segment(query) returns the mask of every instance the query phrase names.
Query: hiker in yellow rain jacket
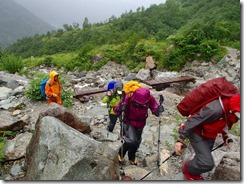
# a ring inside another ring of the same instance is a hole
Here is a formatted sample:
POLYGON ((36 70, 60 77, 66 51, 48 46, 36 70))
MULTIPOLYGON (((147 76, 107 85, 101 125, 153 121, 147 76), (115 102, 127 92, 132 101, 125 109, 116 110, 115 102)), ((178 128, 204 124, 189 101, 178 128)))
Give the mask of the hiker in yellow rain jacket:
POLYGON ((53 102, 61 105, 62 104, 61 95, 61 85, 59 79, 59 74, 55 71, 51 71, 49 74, 49 79, 46 84, 45 87, 45 92, 48 98, 48 105, 53 102))

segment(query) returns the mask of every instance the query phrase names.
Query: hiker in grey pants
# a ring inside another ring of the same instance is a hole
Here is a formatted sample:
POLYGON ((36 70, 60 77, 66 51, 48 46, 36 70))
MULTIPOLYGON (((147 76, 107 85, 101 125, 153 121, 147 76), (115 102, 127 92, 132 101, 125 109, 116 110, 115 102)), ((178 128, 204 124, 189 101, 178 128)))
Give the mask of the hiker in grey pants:
POLYGON ((204 140, 202 137, 195 133, 193 133, 189 135, 189 139, 193 148, 195 152, 195 157, 191 160, 188 163, 188 169, 191 174, 195 175, 199 175, 202 173, 212 170, 214 166, 214 162, 213 158, 211 154, 211 150, 213 149, 213 144, 214 146, 215 139, 204 140), (199 169, 199 165, 202 165, 201 169, 200 167, 199 169))
POLYGON ((214 161, 211 152, 216 138, 218 134, 222 134, 222 138, 227 146, 229 141, 228 135, 229 131, 232 127, 234 123, 238 121, 240 117, 240 93, 228 98, 219 98, 208 103, 204 106, 196 113, 188 117, 185 123, 178 128, 179 137, 175 145, 175 151, 177 155, 182 155, 184 145, 186 146, 184 142, 185 139, 188 138, 195 152, 195 155, 193 159, 184 163, 182 170, 186 180, 203 180, 203 178, 200 174, 207 172, 212 170, 214 166, 214 161))

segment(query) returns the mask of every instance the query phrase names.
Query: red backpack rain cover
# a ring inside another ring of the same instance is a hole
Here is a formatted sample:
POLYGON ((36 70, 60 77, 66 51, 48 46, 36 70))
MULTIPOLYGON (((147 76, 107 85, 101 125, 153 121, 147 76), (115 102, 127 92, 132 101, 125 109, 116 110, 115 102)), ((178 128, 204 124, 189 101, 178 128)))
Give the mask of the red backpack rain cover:
POLYGON ((191 91, 185 96, 177 106, 178 111, 184 116, 188 116, 193 114, 200 110, 201 107, 214 100, 221 96, 222 97, 230 97, 239 92, 238 88, 233 84, 231 82, 227 81, 225 77, 218 77, 220 78, 215 78, 210 80, 205 83, 202 84, 191 91))

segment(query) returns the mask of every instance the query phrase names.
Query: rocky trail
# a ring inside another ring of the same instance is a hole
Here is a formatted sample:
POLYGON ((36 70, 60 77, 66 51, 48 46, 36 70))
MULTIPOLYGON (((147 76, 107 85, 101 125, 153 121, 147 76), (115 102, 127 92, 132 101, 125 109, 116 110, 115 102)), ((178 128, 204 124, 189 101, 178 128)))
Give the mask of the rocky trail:
MULTIPOLYGON (((130 165, 127 158, 126 162, 122 169, 115 165, 117 169, 122 170, 134 180, 141 180, 146 174, 151 173, 143 180, 183 180, 183 176, 181 172, 182 161, 186 158, 193 155, 191 148, 186 149, 183 156, 171 157, 158 168, 157 163, 160 159, 160 163, 169 157, 173 152, 174 136, 176 136, 175 127, 184 120, 175 107, 189 90, 210 79, 221 76, 226 76, 227 79, 240 87, 240 51, 229 48, 229 52, 218 64, 193 62, 191 66, 184 67, 181 72, 167 72, 155 71, 154 75, 154 79, 182 76, 186 75, 196 77, 196 83, 176 83, 161 91, 157 91, 146 85, 150 90, 153 95, 158 101, 160 94, 164 96, 164 106, 165 110, 160 118, 155 117, 149 113, 149 117, 142 136, 142 143, 137 153, 138 166, 130 165)), ((1 169, 1 178, 5 180, 21 180, 25 179, 26 169, 26 148, 36 128, 36 124, 40 114, 48 110, 48 104, 44 101, 30 101, 24 94, 24 90, 28 87, 28 83, 35 72, 40 71, 47 73, 51 69, 41 66, 30 72, 30 76, 20 76, 17 74, 9 74, 5 72, 0 72, 0 86, 1 90, 0 99, 0 130, 10 130, 14 127, 19 127, 19 134, 13 139, 8 141, 4 152, 5 158, 3 166, 1 169)), ((121 143, 119 122, 112 133, 107 132, 106 128, 108 121, 106 104, 102 104, 101 100, 105 93, 99 93, 94 95, 86 102, 82 103, 78 100, 74 99, 72 108, 66 110, 72 113, 78 117, 84 122, 88 123, 92 130, 89 136, 115 152, 115 156, 118 149, 121 143)), ((70 72, 66 73, 61 69, 56 69, 60 73, 65 73, 64 77, 70 80, 65 84, 64 89, 81 90, 105 87, 110 80, 119 80, 123 82, 134 80, 146 80, 150 78, 150 74, 148 69, 143 69, 137 73, 133 73, 123 66, 110 62, 98 71, 84 72, 70 72)), ((216 167, 225 155, 227 160, 233 157, 227 154, 235 155, 231 163, 235 166, 234 170, 238 173, 240 152, 240 137, 233 136, 234 142, 231 148, 222 148, 213 152, 216 159, 216 167)), ((204 179, 219 179, 217 166, 213 171, 204 175, 204 179)), ((75 147, 68 147, 65 149, 75 150, 75 147)), ((216 139, 216 146, 222 142, 216 139)), ((111 168, 115 167, 111 162, 111 168)), ((63 178, 68 177, 66 173, 63 178)), ((67 157, 64 152, 63 157, 67 157)), ((98 173, 96 177, 101 177, 98 173)), ((78 155, 71 154, 75 157, 78 155)), ((71 166, 68 170, 72 170, 71 166)), ((60 172, 61 176, 64 173, 60 172)))

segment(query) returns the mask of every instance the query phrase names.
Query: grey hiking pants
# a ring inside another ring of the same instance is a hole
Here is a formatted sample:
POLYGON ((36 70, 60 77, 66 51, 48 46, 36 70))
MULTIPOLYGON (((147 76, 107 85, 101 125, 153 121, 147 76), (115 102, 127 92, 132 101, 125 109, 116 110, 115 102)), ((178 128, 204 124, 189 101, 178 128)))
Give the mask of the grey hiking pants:
POLYGON ((195 175, 199 175, 202 173, 204 173, 212 170, 214 166, 214 161, 211 152, 212 151, 215 140, 216 139, 210 139, 206 140, 204 139, 199 135, 195 133, 191 133, 189 137, 190 142, 195 152, 195 155, 193 159, 188 162, 188 170, 190 174, 195 175))
POLYGON ((124 142, 122 146, 120 148, 119 153, 123 158, 128 150, 128 154, 129 160, 135 160, 135 155, 139 147, 141 142, 141 138, 143 130, 143 128, 137 129, 133 127, 129 124, 127 124, 123 123, 122 130, 123 128, 123 132, 122 133, 124 137, 124 142))

